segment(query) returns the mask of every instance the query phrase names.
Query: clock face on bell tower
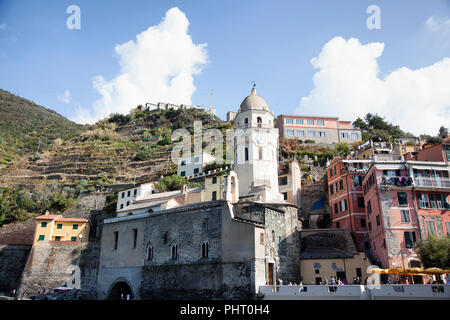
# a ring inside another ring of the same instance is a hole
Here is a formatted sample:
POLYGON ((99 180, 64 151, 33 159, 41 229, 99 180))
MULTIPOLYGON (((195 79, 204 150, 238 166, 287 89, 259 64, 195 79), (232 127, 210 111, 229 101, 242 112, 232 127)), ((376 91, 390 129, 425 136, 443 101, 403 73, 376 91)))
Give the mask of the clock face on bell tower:
POLYGON ((266 135, 264 134, 258 133, 255 138, 256 143, 260 145, 262 145, 266 143, 267 139, 266 135))

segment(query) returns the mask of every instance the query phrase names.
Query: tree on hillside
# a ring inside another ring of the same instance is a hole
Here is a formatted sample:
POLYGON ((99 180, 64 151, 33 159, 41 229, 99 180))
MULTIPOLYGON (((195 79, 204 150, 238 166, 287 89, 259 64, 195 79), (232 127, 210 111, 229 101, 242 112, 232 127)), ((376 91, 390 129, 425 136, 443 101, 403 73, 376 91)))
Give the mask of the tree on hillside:
POLYGON ((398 125, 394 125, 388 122, 382 117, 377 114, 368 113, 364 118, 365 119, 358 118, 353 122, 353 126, 360 129, 363 133, 363 140, 365 141, 369 140, 376 141, 387 141, 392 142, 400 137, 405 136, 414 136, 410 133, 406 133, 400 129, 398 125))
POLYGON ((420 138, 430 144, 441 144, 443 142, 443 138, 438 136, 433 136, 435 137, 428 135, 421 135, 420 138))
POLYGON ((187 178, 174 174, 175 175, 167 176, 163 177, 161 180, 159 180, 156 186, 159 192, 171 191, 180 190, 183 185, 188 184, 187 178))
POLYGON ((296 157, 298 152, 301 148, 301 146, 298 140, 286 138, 280 138, 279 144, 279 148, 281 155, 282 159, 291 159, 296 157))
POLYGON ((343 157, 344 157, 349 154, 350 150, 350 148, 348 144, 344 142, 339 142, 335 147, 334 151, 336 156, 343 157))
POLYGON ((359 117, 353 122, 353 126, 360 129, 364 131, 367 131, 369 128, 365 121, 363 120, 359 117))
POLYGON ((443 126, 441 126, 439 130, 439 132, 438 136, 442 138, 448 138, 448 128, 446 128, 443 126))
POLYGON ((418 241, 416 244, 417 251, 423 263, 425 268, 438 267, 444 269, 450 269, 450 236, 441 239, 435 236, 431 236, 425 241, 418 241))

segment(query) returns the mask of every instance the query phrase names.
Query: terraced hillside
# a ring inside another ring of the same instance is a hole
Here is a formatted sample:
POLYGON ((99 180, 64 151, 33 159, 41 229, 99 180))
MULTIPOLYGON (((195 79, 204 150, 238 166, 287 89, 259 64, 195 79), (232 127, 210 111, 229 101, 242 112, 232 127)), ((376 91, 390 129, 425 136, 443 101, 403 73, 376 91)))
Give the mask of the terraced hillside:
POLYGON ((224 130, 230 127, 230 123, 224 123, 214 116, 195 109, 159 111, 148 112, 139 107, 127 115, 115 114, 91 126, 87 126, 75 136, 65 139, 56 139, 42 152, 37 155, 33 153, 25 154, 23 158, 10 163, 0 170, 0 225, 17 221, 25 221, 47 211, 55 213, 80 207, 80 196, 98 193, 110 195, 109 199, 114 199, 114 193, 117 189, 143 182, 157 180, 163 175, 170 175, 176 173, 176 165, 169 159, 174 142, 171 141, 171 134, 174 129, 183 128, 193 132, 194 121, 202 121, 204 130, 212 127, 224 130))
POLYGON ((54 111, 35 104, 35 103, 26 99, 22 98, 0 89, 0 168, 29 153, 39 153, 52 145, 55 139, 67 139, 72 137, 82 130, 84 126, 79 125, 73 122, 68 120, 54 111))
POLYGON ((170 161, 170 152, 172 148, 171 131, 181 127, 191 130, 195 119, 203 122, 204 129, 212 127, 227 128, 215 117, 197 110, 174 110, 159 112, 151 112, 139 111, 135 109, 132 114, 123 118, 116 115, 102 121, 82 132, 78 136, 55 144, 38 158, 31 157, 10 165, 1 171, 0 183, 8 185, 38 184, 56 181, 64 185, 76 185, 79 180, 87 180, 90 185, 95 186, 107 181, 107 185, 137 183, 154 179, 159 176, 176 172, 176 165, 170 161))

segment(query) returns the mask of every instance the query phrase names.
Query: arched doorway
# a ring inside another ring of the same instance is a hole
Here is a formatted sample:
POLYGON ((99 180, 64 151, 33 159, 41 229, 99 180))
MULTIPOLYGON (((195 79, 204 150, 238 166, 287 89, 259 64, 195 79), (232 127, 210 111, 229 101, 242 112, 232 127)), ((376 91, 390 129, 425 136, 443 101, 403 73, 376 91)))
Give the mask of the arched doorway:
POLYGON ((130 287, 127 283, 122 281, 123 282, 119 282, 115 283, 113 287, 111 288, 108 300, 131 300, 135 297, 133 297, 133 293, 130 287))

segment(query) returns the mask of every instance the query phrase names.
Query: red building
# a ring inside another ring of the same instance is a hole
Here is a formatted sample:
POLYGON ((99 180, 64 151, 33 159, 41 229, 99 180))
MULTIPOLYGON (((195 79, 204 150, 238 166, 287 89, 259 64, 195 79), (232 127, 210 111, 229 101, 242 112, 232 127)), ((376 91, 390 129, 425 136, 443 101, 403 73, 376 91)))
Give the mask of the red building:
POLYGON ((329 203, 331 210, 332 224, 334 228, 344 228, 349 229, 358 251, 364 251, 369 248, 369 244, 367 222, 367 214, 365 208, 365 202, 362 187, 362 183, 365 173, 372 160, 358 159, 354 159, 334 158, 331 163, 327 168, 329 203))

